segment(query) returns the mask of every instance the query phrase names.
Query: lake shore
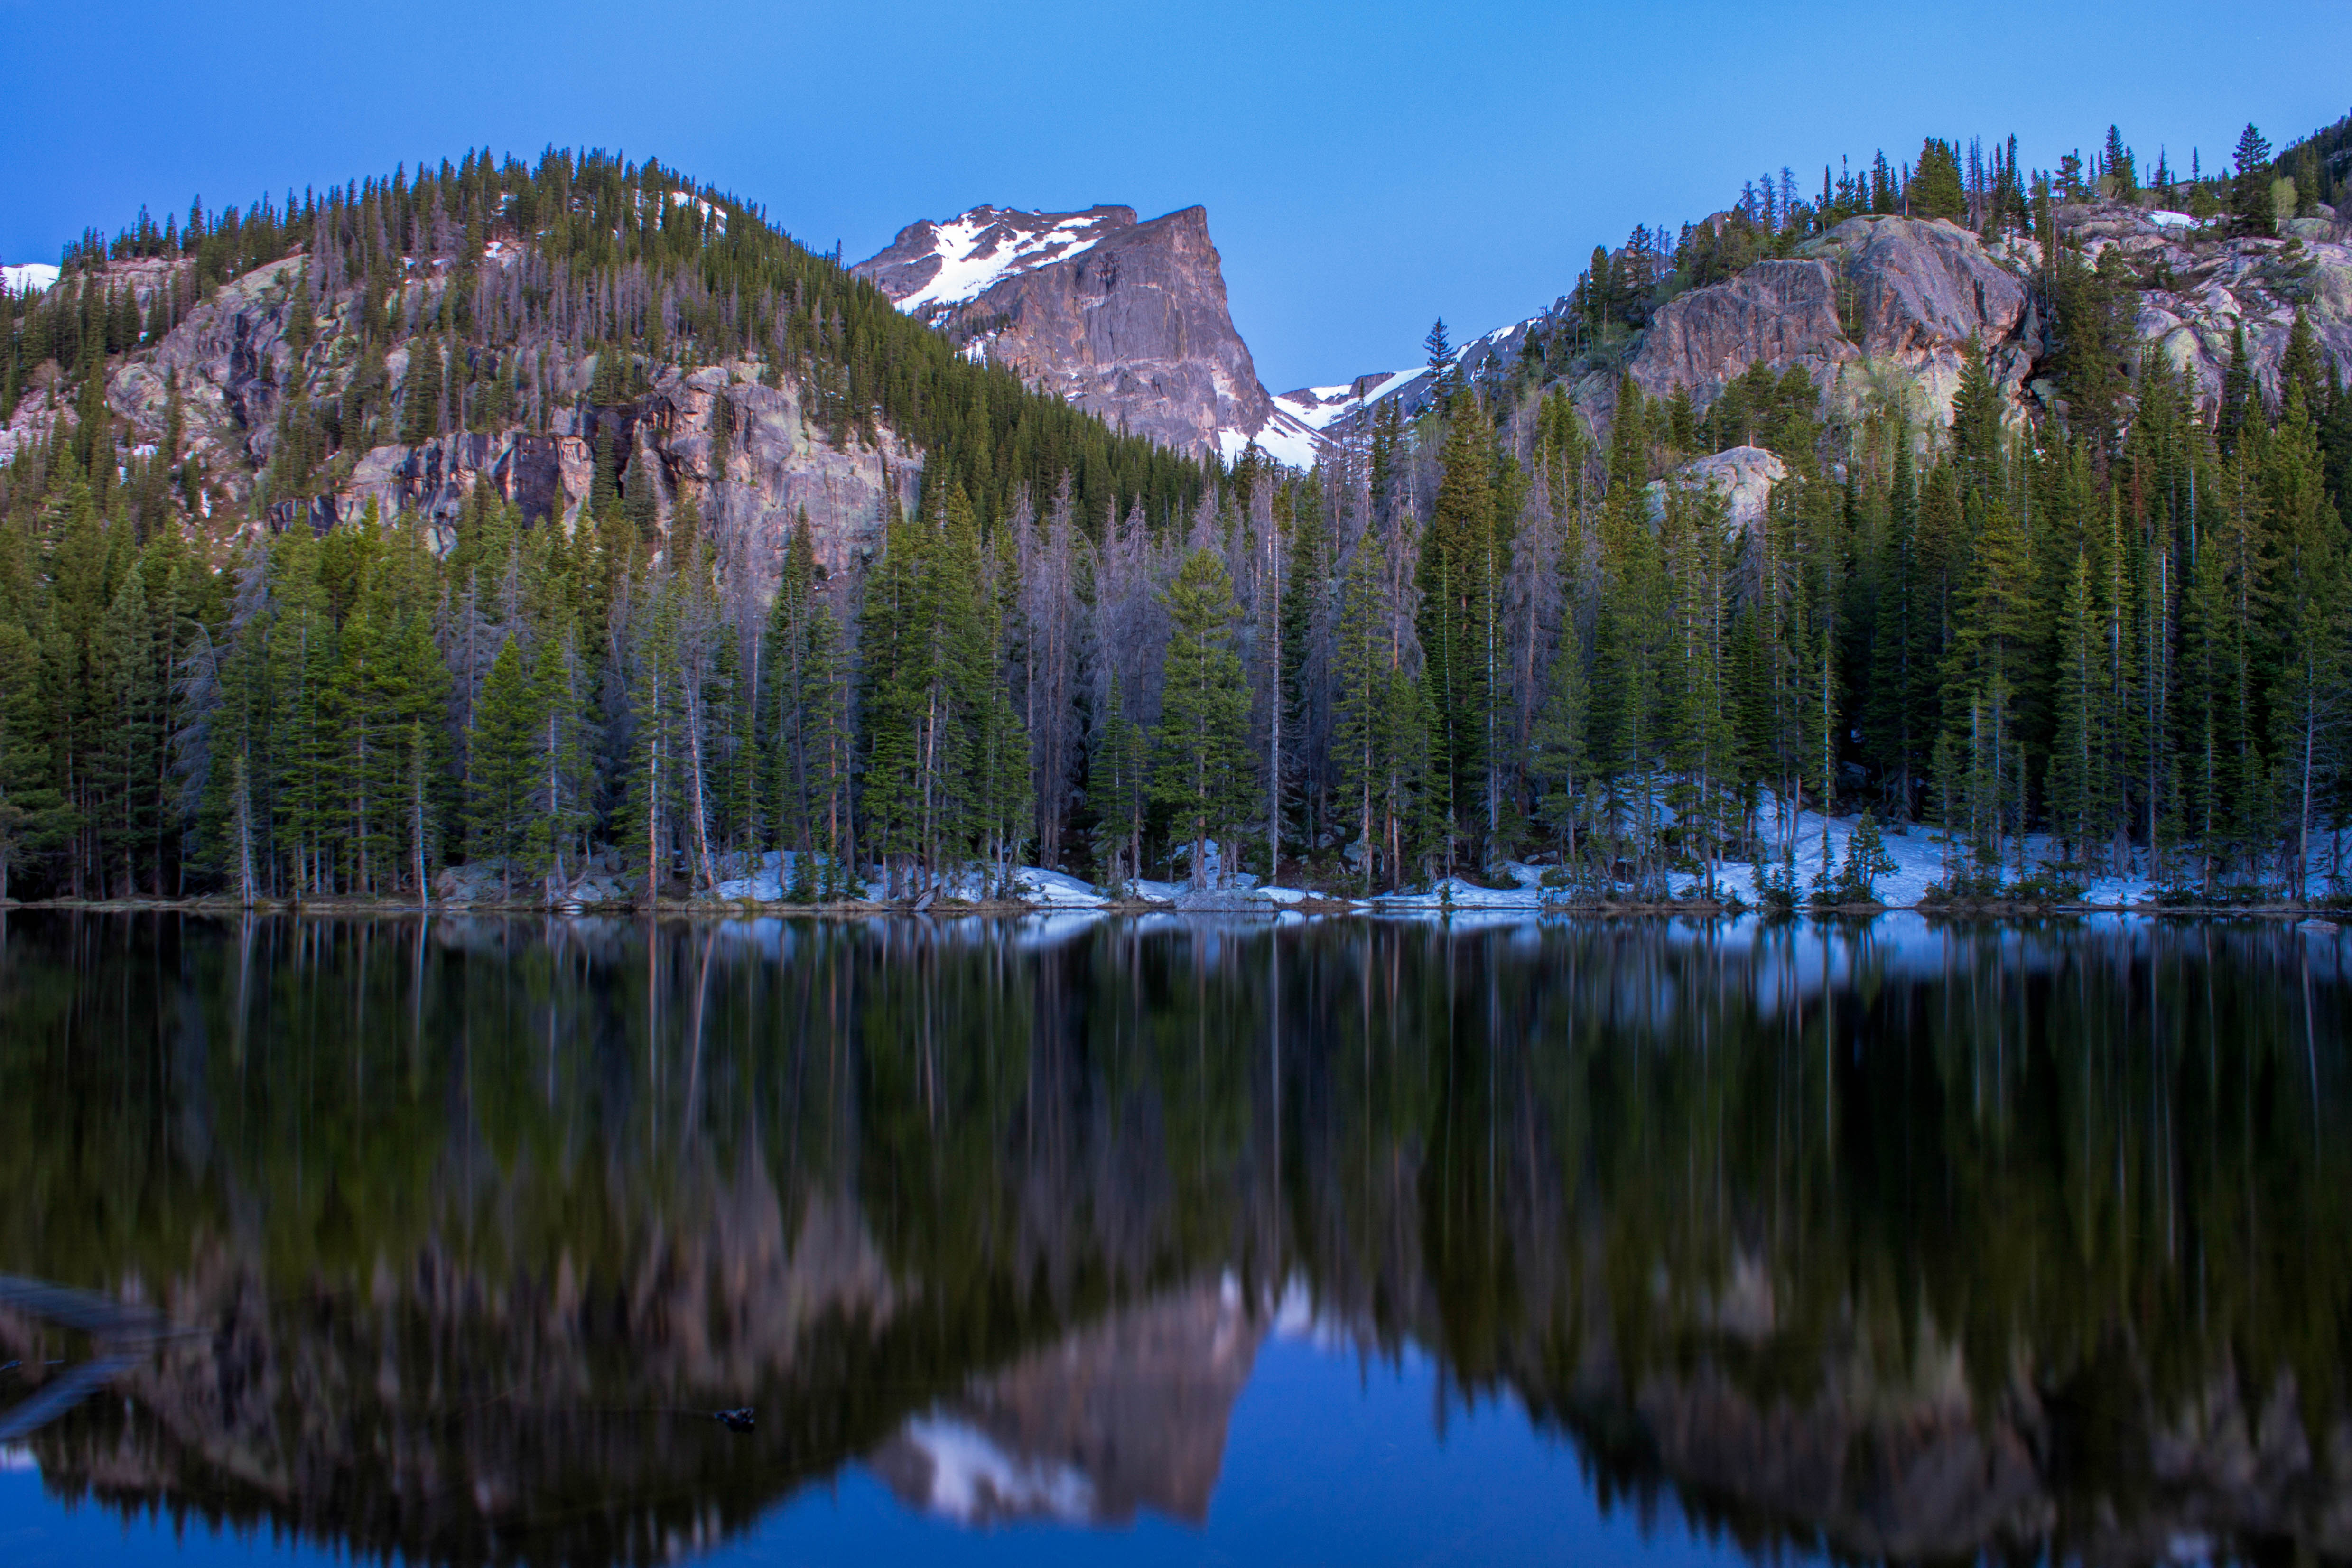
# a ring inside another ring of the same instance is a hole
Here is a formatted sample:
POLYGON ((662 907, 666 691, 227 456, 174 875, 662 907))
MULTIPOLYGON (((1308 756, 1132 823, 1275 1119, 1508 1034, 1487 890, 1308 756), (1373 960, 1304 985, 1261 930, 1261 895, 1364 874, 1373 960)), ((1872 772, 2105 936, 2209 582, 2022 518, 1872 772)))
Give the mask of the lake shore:
POLYGON ((226 897, 0 900, 0 912, 43 911, 86 913, 361 916, 535 916, 719 920, 803 918, 841 921, 917 916, 947 919, 1048 915, 1367 918, 1387 920, 1520 916, 1586 919, 1650 919, 1666 917, 1865 920, 1901 913, 1950 920, 2021 920, 2129 914, 2171 920, 2290 920, 2333 927, 2352 915, 2336 904, 2177 904, 2154 903, 1976 901, 1811 904, 1777 912, 1736 900, 1608 901, 1558 899, 1449 901, 1424 894, 1378 895, 1362 899, 1309 893, 1280 902, 1238 892, 1211 892, 1199 900, 1109 897, 1086 904, 1014 899, 850 900, 808 903, 714 898, 552 904, 519 900, 434 900, 427 903, 348 896, 259 900, 248 905, 226 897))

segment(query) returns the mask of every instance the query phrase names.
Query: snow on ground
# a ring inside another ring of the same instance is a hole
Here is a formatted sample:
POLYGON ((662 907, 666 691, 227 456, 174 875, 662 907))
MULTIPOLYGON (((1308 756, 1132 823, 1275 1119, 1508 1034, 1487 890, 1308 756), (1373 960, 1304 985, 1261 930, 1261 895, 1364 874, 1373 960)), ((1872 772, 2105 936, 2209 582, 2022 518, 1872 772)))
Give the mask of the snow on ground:
MULTIPOLYGON (((1885 849, 1898 869, 1874 879, 1874 891, 1878 902, 1892 906, 1918 905, 1930 884, 1948 881, 1956 868, 1958 852, 1935 830, 1919 824, 1906 828, 1882 823, 1880 831, 1885 849)), ((1811 810, 1800 813, 1796 830, 1795 871, 1800 897, 1808 896, 1822 867, 1822 838, 1828 834, 1832 877, 1843 869, 1852 835, 1861 818, 1827 820, 1811 810)), ((2145 876, 2088 878, 2081 904, 2126 908, 2145 900, 2153 887, 2145 876)), ((1751 864, 1721 862, 1717 868, 1717 884, 1754 905, 1761 901, 1751 864)), ((2026 840, 2027 862, 2036 871, 2056 852, 2046 836, 2033 835, 2026 840)), ((1698 887, 1704 879, 1696 873, 1675 873, 1668 877, 1672 890, 1680 897, 1698 887)), ((1779 829, 1768 813, 1765 832, 1774 836, 1779 829)), ((2015 880, 2013 865, 2006 876, 2015 880)))
MULTIPOLYGON (((1454 875, 1413 891, 1359 898, 1264 883, 1250 873, 1220 873, 1213 850, 1208 888, 1196 891, 1189 880, 1137 879, 1119 890, 1106 890, 1065 873, 1032 866, 1017 867, 1012 876, 1013 897, 1044 912, 1084 915, 1126 898, 1204 912, 1279 914, 1312 900, 1399 916, 1477 915, 1526 918, 1564 901, 1565 895, 1542 884, 1546 869, 1514 860, 1494 869, 1510 886, 1488 887, 1454 875)), ((1898 911, 1919 905, 1932 884, 1947 881, 1958 867, 1957 852, 1932 828, 1881 825, 1882 841, 1895 869, 1874 879, 1876 901, 1898 911)), ((1794 877, 1800 900, 1808 899, 1823 870, 1823 837, 1827 837, 1831 876, 1841 873, 1860 817, 1827 819, 1809 810, 1799 813, 1795 826, 1794 877)), ((789 898, 797 858, 792 852, 769 852, 755 863, 739 860, 740 874, 719 883, 705 902, 778 904, 789 898)), ((2128 911, 2148 903, 2154 885, 2148 877, 2137 875, 2089 878, 2077 904, 2128 911)), ((1755 907, 1764 904, 1752 863, 1726 860, 1716 864, 1715 887, 1755 907)), ((975 902, 992 894, 984 869, 974 869, 938 881, 935 891, 943 898, 975 902)), ((1699 894, 1706 879, 1696 872, 1675 872, 1667 877, 1669 892, 1679 900, 1699 894)), ((2026 840, 2027 866, 2037 873, 2057 851, 2045 837, 2026 840)), ((1768 796, 1760 831, 1776 844, 1786 828, 1768 796)), ((888 893, 883 881, 862 881, 862 896, 880 902, 888 893)), ((1770 875, 1785 862, 1777 855, 1764 868, 1770 875)), ((1902 936, 1900 925, 1885 927, 1890 941, 1902 936)), ((2009 881, 2021 874, 2013 862, 2003 873, 2009 881)))
POLYGON ((1097 908, 1108 903, 1108 898, 1091 884, 1069 874, 1024 865, 1014 872, 1013 880, 1017 894, 1032 903, 1060 908, 1097 908))
POLYGON ((1369 902, 1379 911, 1437 912, 1447 909, 1536 911, 1542 904, 1542 890, 1524 884, 1507 889, 1484 888, 1459 877, 1445 877, 1433 883, 1428 891, 1379 895, 1369 902))
POLYGON ((921 289, 897 303, 899 311, 915 315, 929 307, 960 305, 978 297, 1004 277, 1082 254, 1102 239, 1105 226, 1100 217, 1072 216, 1036 235, 1024 235, 1004 225, 990 209, 980 209, 937 227, 935 247, 940 268, 921 289))
POLYGON ((28 263, 0 267, 0 293, 16 295, 44 292, 57 282, 61 269, 58 266, 50 264, 28 263))

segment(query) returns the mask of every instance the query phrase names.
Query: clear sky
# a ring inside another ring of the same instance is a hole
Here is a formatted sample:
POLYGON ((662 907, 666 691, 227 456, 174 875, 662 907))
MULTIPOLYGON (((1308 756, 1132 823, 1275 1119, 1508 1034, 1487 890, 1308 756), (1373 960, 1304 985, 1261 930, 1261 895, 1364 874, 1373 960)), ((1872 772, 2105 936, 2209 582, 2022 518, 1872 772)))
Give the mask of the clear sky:
POLYGON ((1813 189, 1825 159, 1915 158, 1922 136, 2017 135, 2031 166, 2096 143, 2114 120, 2149 166, 2160 143, 2185 166, 2192 145, 2215 162, 2250 118, 2280 144, 2352 109, 2352 5, 2238 3, 1824 5, 1354 3, 900 0, 889 4, 472 0, 361 5, 185 0, 0 0, 7 128, 0 168, 0 260, 49 260, 87 225, 112 232, 148 203, 157 214, 368 174, 483 145, 529 154, 551 142, 647 154, 760 204, 797 237, 859 259, 908 223, 984 203, 1052 209, 1124 202, 1146 214, 1205 204, 1238 323, 1273 391, 1412 362, 1436 314, 1463 337, 1529 315, 1568 289, 1596 241, 1620 244, 1636 222, 1679 224, 1735 201, 1742 180, 1787 163, 1813 189))

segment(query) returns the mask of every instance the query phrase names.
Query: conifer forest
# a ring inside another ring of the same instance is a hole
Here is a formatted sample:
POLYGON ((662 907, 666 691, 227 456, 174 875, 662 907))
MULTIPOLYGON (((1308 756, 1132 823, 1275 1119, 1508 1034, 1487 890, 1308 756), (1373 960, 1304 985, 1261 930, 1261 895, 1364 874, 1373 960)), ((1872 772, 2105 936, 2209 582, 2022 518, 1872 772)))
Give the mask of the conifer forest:
POLYGON ((0 298, 0 426, 35 408, 50 417, 0 465, 0 898, 423 901, 451 867, 487 869, 515 904, 559 903, 595 867, 635 904, 693 898, 782 850, 793 901, 1001 894, 1026 865, 1110 887, 1237 869, 1349 894, 1412 887, 1520 860, 1591 901, 1662 902, 1671 876, 1766 866, 1773 887, 1827 886, 1831 868, 1794 863, 1792 812, 1935 828, 1952 899, 2101 874, 2142 875, 2186 903, 2340 896, 2352 744, 2352 392, 2302 313, 2272 377, 2238 344, 2217 410, 2133 329, 2144 274, 2118 245, 2090 254, 2059 214, 2100 200, 2178 207, 2225 232, 2263 235, 2340 190, 2350 121, 2274 152, 2251 126, 2228 170, 2146 170, 2121 140, 2046 172, 1932 138, 1912 162, 1750 188, 1725 215, 1602 250, 1515 354, 1474 367, 1434 329, 1425 397, 1369 403, 1332 425, 1313 467, 1171 452, 975 359, 752 208, 656 163, 562 152, 458 162, 85 235, 52 287, 0 298), (1874 213, 1944 219, 2030 263, 2047 395, 2022 399, 1973 350, 1942 414, 1903 397, 1831 398, 1804 371, 1757 365, 1707 401, 1643 392, 1628 361, 1658 308, 1874 213), (726 500, 755 412, 787 404, 807 441, 877 474, 887 513, 875 538, 847 544, 805 507, 776 518, 770 549, 726 500), (592 455, 572 484, 472 486, 447 508, 335 505, 366 454, 563 437, 592 455), (181 368, 230 298, 271 331, 226 420, 254 461, 236 473, 197 424, 181 368), (1681 472, 1690 459, 1753 445, 1788 470, 1752 517, 1681 472), (656 455, 647 431, 690 395, 709 441, 693 473, 656 455))

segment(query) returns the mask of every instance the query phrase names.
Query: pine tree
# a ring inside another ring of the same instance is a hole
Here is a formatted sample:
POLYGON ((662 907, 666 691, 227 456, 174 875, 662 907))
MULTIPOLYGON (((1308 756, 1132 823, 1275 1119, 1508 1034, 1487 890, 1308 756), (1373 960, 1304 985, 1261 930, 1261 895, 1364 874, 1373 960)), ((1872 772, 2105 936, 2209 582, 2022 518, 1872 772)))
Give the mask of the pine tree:
POLYGON ((2271 714, 2284 818, 2293 824, 2295 895, 2309 899, 2314 828, 2342 772, 2341 734, 2352 667, 2352 585, 2347 585, 2344 527, 2324 490, 2322 456, 2301 383, 2286 380, 2286 407, 2270 445, 2265 478, 2266 506, 2277 541, 2276 643, 2280 652, 2276 699, 2271 714))
POLYGON ((1967 201, 1957 152, 1950 144, 1936 137, 1927 137, 1906 192, 1908 214, 1914 217, 1960 220, 1966 217, 1967 201))
POLYGON ((1496 622, 1496 539, 1491 478, 1495 464, 1487 419, 1473 400, 1464 399, 1455 411, 1444 452, 1443 475, 1419 561, 1419 636, 1425 662, 1423 677, 1433 714, 1438 810, 1444 825, 1445 856, 1450 870, 1454 841, 1473 836, 1472 813, 1484 814, 1488 767, 1486 723, 1490 713, 1496 622))
POLYGON ((501 894, 510 894, 513 867, 520 861, 530 836, 530 804, 540 772, 536 754, 542 719, 516 637, 504 639, 493 662, 468 740, 472 762, 468 781, 468 848, 478 859, 499 863, 501 894))
POLYGON ((1097 860, 1105 869, 1106 883, 1116 890, 1142 876, 1142 841, 1145 810, 1149 801, 1147 738, 1127 712, 1117 671, 1110 674, 1108 698, 1090 768, 1088 793, 1097 819, 1097 860))
POLYGON ((2233 153, 2233 173, 2231 190, 2231 210, 2238 234, 2267 236, 2276 229, 2272 191, 2271 146, 2251 121, 2241 134, 2233 153))
POLYGON ((1165 656, 1160 722, 1154 732, 1150 793, 1153 803, 1170 814, 1171 833, 1192 848, 1191 876, 1194 888, 1205 886, 1208 846, 1239 822, 1248 807, 1247 687, 1232 637, 1238 613, 1228 572, 1213 552, 1195 549, 1165 595, 1172 630, 1165 656))
POLYGON ((438 340, 427 335, 412 343, 403 397, 402 442, 414 447, 430 440, 439 434, 444 376, 442 350, 438 340))

